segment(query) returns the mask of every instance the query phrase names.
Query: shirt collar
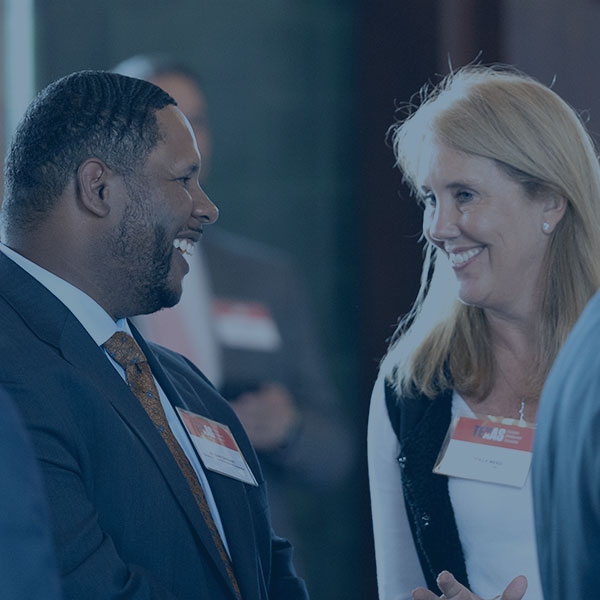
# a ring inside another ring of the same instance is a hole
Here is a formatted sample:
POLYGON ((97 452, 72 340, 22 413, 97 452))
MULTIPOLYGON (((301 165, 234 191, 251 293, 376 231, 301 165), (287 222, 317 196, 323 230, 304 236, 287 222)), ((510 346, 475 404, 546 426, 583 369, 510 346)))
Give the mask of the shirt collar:
POLYGON ((24 257, 4 244, 0 242, 0 251, 38 281, 54 295, 71 311, 99 347, 110 338, 116 331, 124 331, 132 335, 127 321, 124 317, 115 322, 112 318, 100 305, 84 292, 67 281, 50 272, 37 264, 24 257))

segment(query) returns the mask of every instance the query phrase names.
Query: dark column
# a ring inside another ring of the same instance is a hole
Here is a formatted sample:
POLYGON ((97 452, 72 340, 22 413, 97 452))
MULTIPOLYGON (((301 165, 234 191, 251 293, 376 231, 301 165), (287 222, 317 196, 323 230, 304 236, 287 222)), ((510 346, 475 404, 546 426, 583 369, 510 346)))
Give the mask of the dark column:
MULTIPOLYGON (((403 1, 373 1, 364 2, 362 49, 362 121, 361 126, 362 170, 364 186, 358 204, 358 218, 362 228, 360 275, 361 303, 361 368, 362 426, 365 431, 370 392, 376 376, 378 364, 384 353, 398 317, 409 309, 416 293, 421 265, 421 251, 417 243, 421 228, 420 212, 401 183, 401 175, 395 167, 392 150, 385 141, 387 130, 394 121, 396 106, 404 104, 437 69, 437 23, 436 4, 435 0, 403 1)), ((365 513, 365 598, 377 599, 368 491, 365 485, 364 509, 365 513)))

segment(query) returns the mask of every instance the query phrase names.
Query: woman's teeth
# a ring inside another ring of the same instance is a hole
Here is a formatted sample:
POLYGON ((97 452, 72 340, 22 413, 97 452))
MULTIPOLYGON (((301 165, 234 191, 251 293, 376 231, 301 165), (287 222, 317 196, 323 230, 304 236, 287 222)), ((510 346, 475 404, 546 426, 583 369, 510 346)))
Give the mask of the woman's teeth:
POLYGON ((480 253, 483 249, 483 247, 477 247, 463 252, 450 254, 450 259, 452 266, 459 266, 463 264, 473 257, 480 253))

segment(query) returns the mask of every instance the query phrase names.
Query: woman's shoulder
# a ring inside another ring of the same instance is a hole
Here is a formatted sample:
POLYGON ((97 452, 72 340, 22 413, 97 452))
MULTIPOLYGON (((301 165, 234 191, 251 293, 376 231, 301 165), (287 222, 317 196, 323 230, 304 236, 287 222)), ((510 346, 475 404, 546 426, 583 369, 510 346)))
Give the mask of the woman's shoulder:
POLYGON ((450 412, 451 408, 453 390, 449 389, 441 392, 433 397, 424 394, 413 381, 399 387, 396 375, 392 372, 384 378, 384 397, 388 415, 393 428, 399 440, 403 440, 416 430, 424 420, 440 417, 440 413, 450 412))

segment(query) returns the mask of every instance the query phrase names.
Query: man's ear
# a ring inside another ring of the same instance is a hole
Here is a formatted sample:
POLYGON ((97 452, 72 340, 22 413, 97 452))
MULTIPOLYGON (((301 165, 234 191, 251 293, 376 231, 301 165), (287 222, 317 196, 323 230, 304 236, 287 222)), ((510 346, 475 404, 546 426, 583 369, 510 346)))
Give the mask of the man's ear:
POLYGON ((80 165, 77 171, 77 188, 79 199, 83 207, 98 217, 106 217, 110 212, 110 206, 109 197, 111 180, 115 173, 100 159, 96 158, 89 158, 80 165))
POLYGON ((544 228, 544 233, 549 233, 553 231, 563 217, 566 211, 568 203, 567 199, 561 194, 551 191, 546 194, 543 200, 543 210, 544 222, 548 224, 549 228, 544 228))

